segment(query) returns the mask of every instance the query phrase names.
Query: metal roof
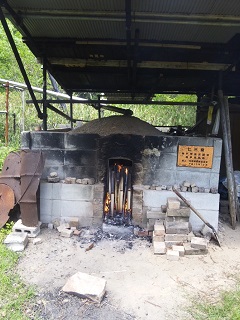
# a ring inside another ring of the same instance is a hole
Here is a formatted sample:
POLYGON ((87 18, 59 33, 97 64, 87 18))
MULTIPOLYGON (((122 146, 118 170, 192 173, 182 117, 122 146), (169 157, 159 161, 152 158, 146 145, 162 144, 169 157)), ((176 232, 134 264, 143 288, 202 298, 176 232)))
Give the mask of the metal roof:
POLYGON ((143 96, 150 97, 155 93, 172 92, 206 94, 217 88, 220 71, 224 74, 222 87, 225 94, 232 95, 239 95, 240 81, 239 63, 240 59, 240 0, 124 0, 67 0, 43 0, 39 1, 27 0, 0 0, 5 14, 16 26, 23 35, 25 42, 36 56, 41 59, 46 56, 48 63, 48 69, 65 90, 114 93, 135 96, 143 96))

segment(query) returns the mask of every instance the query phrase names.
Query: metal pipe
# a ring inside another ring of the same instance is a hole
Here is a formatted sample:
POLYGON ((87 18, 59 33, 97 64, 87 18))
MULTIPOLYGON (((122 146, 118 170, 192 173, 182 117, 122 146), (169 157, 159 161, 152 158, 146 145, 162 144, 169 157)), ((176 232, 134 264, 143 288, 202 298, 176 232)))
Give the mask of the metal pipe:
POLYGON ((25 99, 25 92, 23 89, 21 94, 22 104, 22 130, 20 131, 25 131, 25 108, 26 104, 25 99))
MULTIPOLYGON (((230 16, 224 15, 220 16, 212 15, 196 15, 161 13, 156 13, 152 12, 146 13, 138 12, 134 12, 134 22, 153 23, 166 23, 198 25, 205 25, 226 26, 230 27, 235 26, 240 26, 239 20, 237 16, 230 16)), ((100 19, 110 21, 116 21, 125 22, 125 12, 118 12, 118 13, 109 11, 109 12, 104 11, 92 12, 75 11, 67 10, 62 11, 58 10, 43 10, 39 11, 33 10, 26 10, 18 16, 24 18, 44 19, 49 18, 53 19, 82 20, 86 20, 95 21, 100 19)))
POLYGON ((47 131, 47 71, 46 64, 46 60, 44 57, 43 62, 43 130, 46 131, 47 131))
MULTIPOLYGON (((101 100, 101 108, 106 107, 111 107, 106 104, 121 104, 142 105, 150 105, 148 106, 155 105, 161 105, 165 106, 167 105, 186 106, 200 106, 204 107, 205 106, 209 106, 209 102, 184 102, 164 101, 147 101, 143 100, 139 101, 131 100, 123 100, 119 99, 121 100, 101 100)), ((90 100, 88 99, 84 100, 80 100, 80 101, 73 98, 72 103, 87 104, 91 104, 91 105, 95 104, 98 105, 99 101, 97 100, 90 100)), ((49 103, 53 104, 57 103, 58 104, 62 102, 65 103, 69 103, 69 100, 53 100, 49 99, 48 102, 49 103)), ((32 103, 32 101, 27 99, 27 103, 32 103)), ((42 103, 42 100, 36 100, 40 103, 42 103)))
POLYGON ((47 107, 47 108, 55 112, 60 115, 66 119, 75 123, 76 123, 77 120, 75 119, 70 118, 69 116, 65 114, 61 111, 56 108, 50 104, 48 102, 47 107))
POLYGON ((40 109, 38 104, 34 93, 31 87, 31 85, 25 70, 23 63, 19 54, 16 46, 6 21, 1 7, 0 8, 0 19, 5 32, 12 49, 23 77, 28 89, 34 105, 37 111, 39 119, 43 119, 43 115, 40 109))
POLYGON ((71 122, 70 120, 71 125, 71 129, 73 129, 73 120, 72 122, 73 116, 73 110, 72 95, 72 91, 70 94, 70 114, 71 122))
POLYGON ((5 145, 8 146, 9 140, 9 83, 7 82, 5 86, 6 88, 6 114, 5 131, 5 145))

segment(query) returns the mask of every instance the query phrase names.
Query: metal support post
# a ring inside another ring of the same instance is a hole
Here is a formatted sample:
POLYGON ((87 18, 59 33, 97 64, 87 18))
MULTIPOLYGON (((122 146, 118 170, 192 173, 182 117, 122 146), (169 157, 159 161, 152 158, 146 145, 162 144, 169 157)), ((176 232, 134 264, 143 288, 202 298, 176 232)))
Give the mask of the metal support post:
POLYGON ((43 62, 43 130, 46 131, 47 131, 47 73, 46 64, 46 60, 44 57, 43 62))
POLYGON ((6 115, 5 132, 5 145, 8 146, 9 140, 9 83, 7 82, 5 86, 6 88, 6 115))
MULTIPOLYGON (((232 228, 235 229, 236 227, 236 219, 237 213, 236 200, 237 202, 235 191, 235 182, 233 170, 232 154, 231 143, 231 134, 229 129, 228 131, 228 127, 225 107, 224 104, 223 90, 218 90, 218 98, 220 106, 221 120, 222 129, 223 133, 223 140, 225 155, 226 169, 228 188, 229 207, 231 219, 232 228)), ((229 112, 228 109, 227 112, 229 112)))
POLYGON ((72 94, 72 90, 70 93, 70 111, 71 125, 71 129, 73 129, 73 109, 72 94))

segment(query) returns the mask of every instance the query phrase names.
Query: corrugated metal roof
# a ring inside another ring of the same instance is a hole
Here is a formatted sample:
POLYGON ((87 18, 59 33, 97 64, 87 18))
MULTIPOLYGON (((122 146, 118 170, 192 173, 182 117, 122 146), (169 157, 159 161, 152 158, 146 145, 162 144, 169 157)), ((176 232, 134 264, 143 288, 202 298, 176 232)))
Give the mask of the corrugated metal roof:
MULTIPOLYGON (((35 55, 40 56, 46 54, 52 65, 51 70, 65 89, 118 91, 131 92, 171 90, 190 91, 198 90, 197 85, 203 90, 211 91, 211 87, 216 83, 217 75, 213 70, 223 70, 231 65, 239 70, 240 60, 240 0, 129 0, 131 11, 127 13, 124 0, 43 0, 39 1, 27 0, 8 0, 9 5, 19 15, 34 41, 37 41, 34 47, 28 38, 26 42, 35 55), (131 17, 127 23, 127 17, 131 17)), ((240 75, 238 71, 227 74, 229 78, 228 89, 231 93, 240 87, 240 75)))

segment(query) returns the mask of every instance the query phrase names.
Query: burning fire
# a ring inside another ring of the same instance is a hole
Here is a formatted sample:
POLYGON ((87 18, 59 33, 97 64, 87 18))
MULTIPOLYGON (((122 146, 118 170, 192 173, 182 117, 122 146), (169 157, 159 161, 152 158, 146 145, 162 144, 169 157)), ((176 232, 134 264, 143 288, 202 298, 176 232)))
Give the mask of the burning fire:
POLYGON ((132 196, 131 177, 131 173, 129 172, 129 168, 123 165, 124 164, 114 163, 115 164, 109 167, 108 182, 106 195, 104 203, 104 215, 105 219, 109 218, 114 220, 115 218, 129 220, 131 216, 131 201, 132 196))

